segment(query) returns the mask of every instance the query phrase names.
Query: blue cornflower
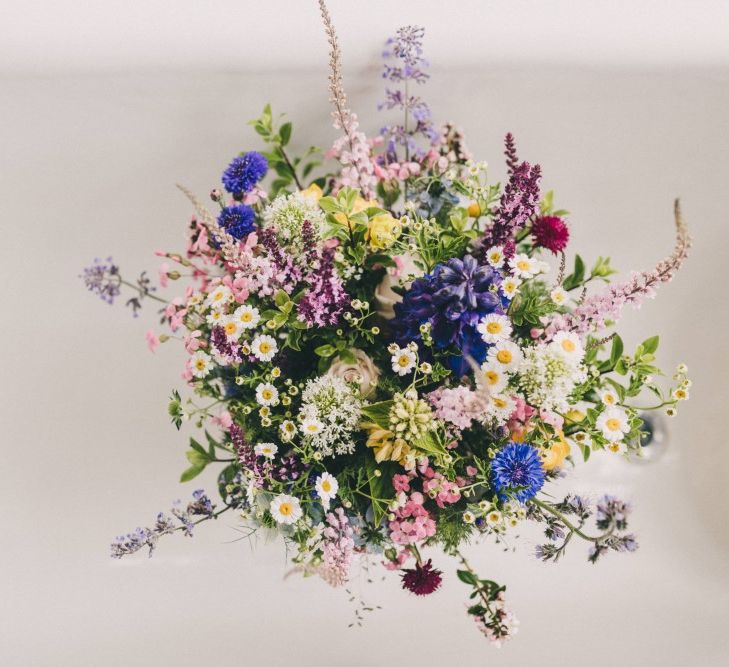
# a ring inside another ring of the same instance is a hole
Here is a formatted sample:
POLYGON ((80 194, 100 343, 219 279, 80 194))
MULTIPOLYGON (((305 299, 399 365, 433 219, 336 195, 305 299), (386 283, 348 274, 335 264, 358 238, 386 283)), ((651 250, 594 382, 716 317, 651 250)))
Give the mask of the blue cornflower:
POLYGON ((522 503, 536 495, 543 485, 545 480, 545 473, 539 453, 537 449, 528 444, 511 442, 497 453, 491 464, 491 483, 502 500, 513 498, 522 503))
POLYGON ((433 339, 438 349, 455 348, 455 354, 448 358, 453 371, 460 376, 469 371, 468 356, 480 363, 486 358, 487 346, 476 328, 478 322, 490 313, 503 313, 503 307, 497 291, 500 280, 499 274, 489 266, 480 264, 469 254, 462 259, 454 258, 437 265, 432 273, 416 280, 404 297, 402 303, 395 305, 396 319, 395 326, 399 328, 399 340, 406 342, 420 339, 419 328, 421 324, 430 323, 433 339))
POLYGON ((237 239, 242 239, 257 228, 254 223, 255 214, 252 208, 246 205, 238 204, 239 205, 230 206, 223 208, 218 218, 218 222, 219 226, 226 230, 229 234, 237 239))
POLYGON ((222 175, 222 182, 227 191, 234 195, 240 195, 251 191, 256 184, 265 176, 268 168, 268 163, 265 157, 261 154, 255 151, 251 151, 239 156, 235 157, 222 175))

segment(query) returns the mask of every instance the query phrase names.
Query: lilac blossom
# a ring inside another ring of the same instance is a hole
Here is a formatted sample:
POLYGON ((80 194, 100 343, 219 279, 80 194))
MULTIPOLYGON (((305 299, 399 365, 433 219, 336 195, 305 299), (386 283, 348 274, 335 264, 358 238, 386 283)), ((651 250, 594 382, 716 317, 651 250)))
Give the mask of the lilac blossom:
POLYGON ((318 571, 320 575, 326 582, 335 587, 343 585, 347 580, 353 557, 355 544, 353 537, 354 531, 347 516, 342 508, 338 508, 333 512, 326 513, 327 525, 323 532, 322 563, 318 571))
POLYGON ((334 264, 334 250, 326 247, 321 254, 318 269, 314 270, 308 280, 310 286, 298 305, 298 313, 301 320, 312 326, 332 326, 337 324, 350 303, 350 298, 344 288, 341 278, 337 275, 334 264))

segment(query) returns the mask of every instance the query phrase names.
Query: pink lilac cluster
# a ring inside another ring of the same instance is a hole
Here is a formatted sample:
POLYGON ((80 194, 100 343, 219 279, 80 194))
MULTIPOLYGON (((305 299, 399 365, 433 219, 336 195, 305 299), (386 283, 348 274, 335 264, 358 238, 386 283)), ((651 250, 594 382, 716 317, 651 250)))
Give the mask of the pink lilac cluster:
POLYGON ((344 187, 360 188, 363 196, 368 199, 374 197, 377 180, 375 173, 375 163, 372 155, 371 146, 365 134, 357 129, 358 123, 356 114, 350 112, 344 124, 340 122, 338 115, 334 115, 334 129, 342 129, 344 134, 334 142, 333 146, 327 153, 327 157, 337 158, 342 167, 340 172, 334 179, 332 188, 335 192, 344 187))
POLYGON ((495 600, 491 602, 490 607, 486 614, 474 615, 474 619, 478 628, 490 641, 497 648, 501 647, 502 643, 512 638, 518 631, 519 621, 513 613, 504 606, 504 597, 502 591, 496 595, 495 600))
POLYGON ((331 585, 335 587, 342 585, 346 582, 353 557, 355 544, 353 538, 354 532, 348 517, 342 508, 338 508, 333 512, 327 513, 326 517, 327 527, 323 530, 324 543, 322 557, 323 561, 318 571, 321 577, 331 585))
POLYGON ((476 392, 464 385, 453 388, 439 388, 429 393, 426 397, 433 407, 436 416, 462 430, 470 427, 473 422, 482 419, 487 405, 483 398, 476 392))
POLYGON ((389 522, 390 536, 395 544, 408 545, 416 543, 434 535, 436 531, 436 524, 424 506, 425 498, 421 492, 412 492, 403 505, 397 508, 394 512, 395 518, 389 522))
POLYGON ((432 468, 428 467, 424 472, 423 491, 436 502, 439 508, 443 509, 446 504, 452 504, 458 502, 461 498, 460 488, 458 484, 447 479, 439 472, 435 472, 432 468))

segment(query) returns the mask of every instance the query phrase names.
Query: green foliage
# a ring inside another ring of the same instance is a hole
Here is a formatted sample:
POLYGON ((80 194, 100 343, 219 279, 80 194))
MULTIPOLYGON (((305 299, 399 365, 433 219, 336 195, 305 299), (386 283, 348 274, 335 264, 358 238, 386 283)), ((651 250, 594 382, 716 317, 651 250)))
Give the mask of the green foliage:
POLYGON ((554 312, 557 308, 550 298, 545 284, 539 281, 527 281, 521 288, 511 302, 508 313, 514 325, 518 327, 537 326, 541 324, 540 318, 554 312))

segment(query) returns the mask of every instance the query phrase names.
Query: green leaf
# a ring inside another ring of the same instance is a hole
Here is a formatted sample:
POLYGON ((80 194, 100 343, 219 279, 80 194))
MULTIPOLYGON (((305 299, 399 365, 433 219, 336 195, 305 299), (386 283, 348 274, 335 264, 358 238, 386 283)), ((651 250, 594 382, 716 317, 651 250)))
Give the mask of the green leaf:
POLYGON ((478 577, 474 574, 467 570, 457 570, 457 576, 462 582, 472 586, 479 587, 480 583, 478 577))
POLYGON ((611 349, 610 358, 611 367, 615 368, 623 353, 624 347, 623 341, 619 335, 615 335, 612 341, 612 345, 611 349))
POLYGON ((279 134, 281 139, 281 145, 286 146, 289 142, 292 132, 292 125, 291 121, 286 123, 282 124, 279 130, 279 134))
POLYGON ((393 400, 387 400, 368 405, 362 408, 362 415, 383 428, 389 429, 389 414, 393 404, 393 400))
POLYGON ((645 353, 651 354, 655 353, 658 347, 659 343, 659 336, 657 335, 649 338, 645 340, 642 344, 643 349, 645 353))
POLYGON ((415 440, 412 444, 417 449, 435 455, 442 455, 446 453, 446 451, 442 444, 437 441, 432 431, 415 440))
POLYGON ((193 465, 182 473, 180 478, 180 482, 183 483, 191 480, 196 477, 204 470, 205 466, 199 466, 193 465))
POLYGON ((186 452, 186 457, 190 463, 194 466, 198 466, 203 468, 211 461, 203 448, 202 452, 195 449, 191 449, 186 452))
POLYGON ((318 347, 314 350, 317 355, 321 357, 327 358, 332 356, 337 350, 333 345, 325 344, 318 347))
POLYGON ((277 307, 282 308, 285 304, 289 302, 289 298, 287 293, 282 289, 276 292, 274 299, 274 301, 277 307))
POLYGON ((580 256, 576 254, 574 269, 573 273, 566 277, 563 283, 563 288, 568 291, 578 287, 584 282, 585 266, 584 262, 580 256))

